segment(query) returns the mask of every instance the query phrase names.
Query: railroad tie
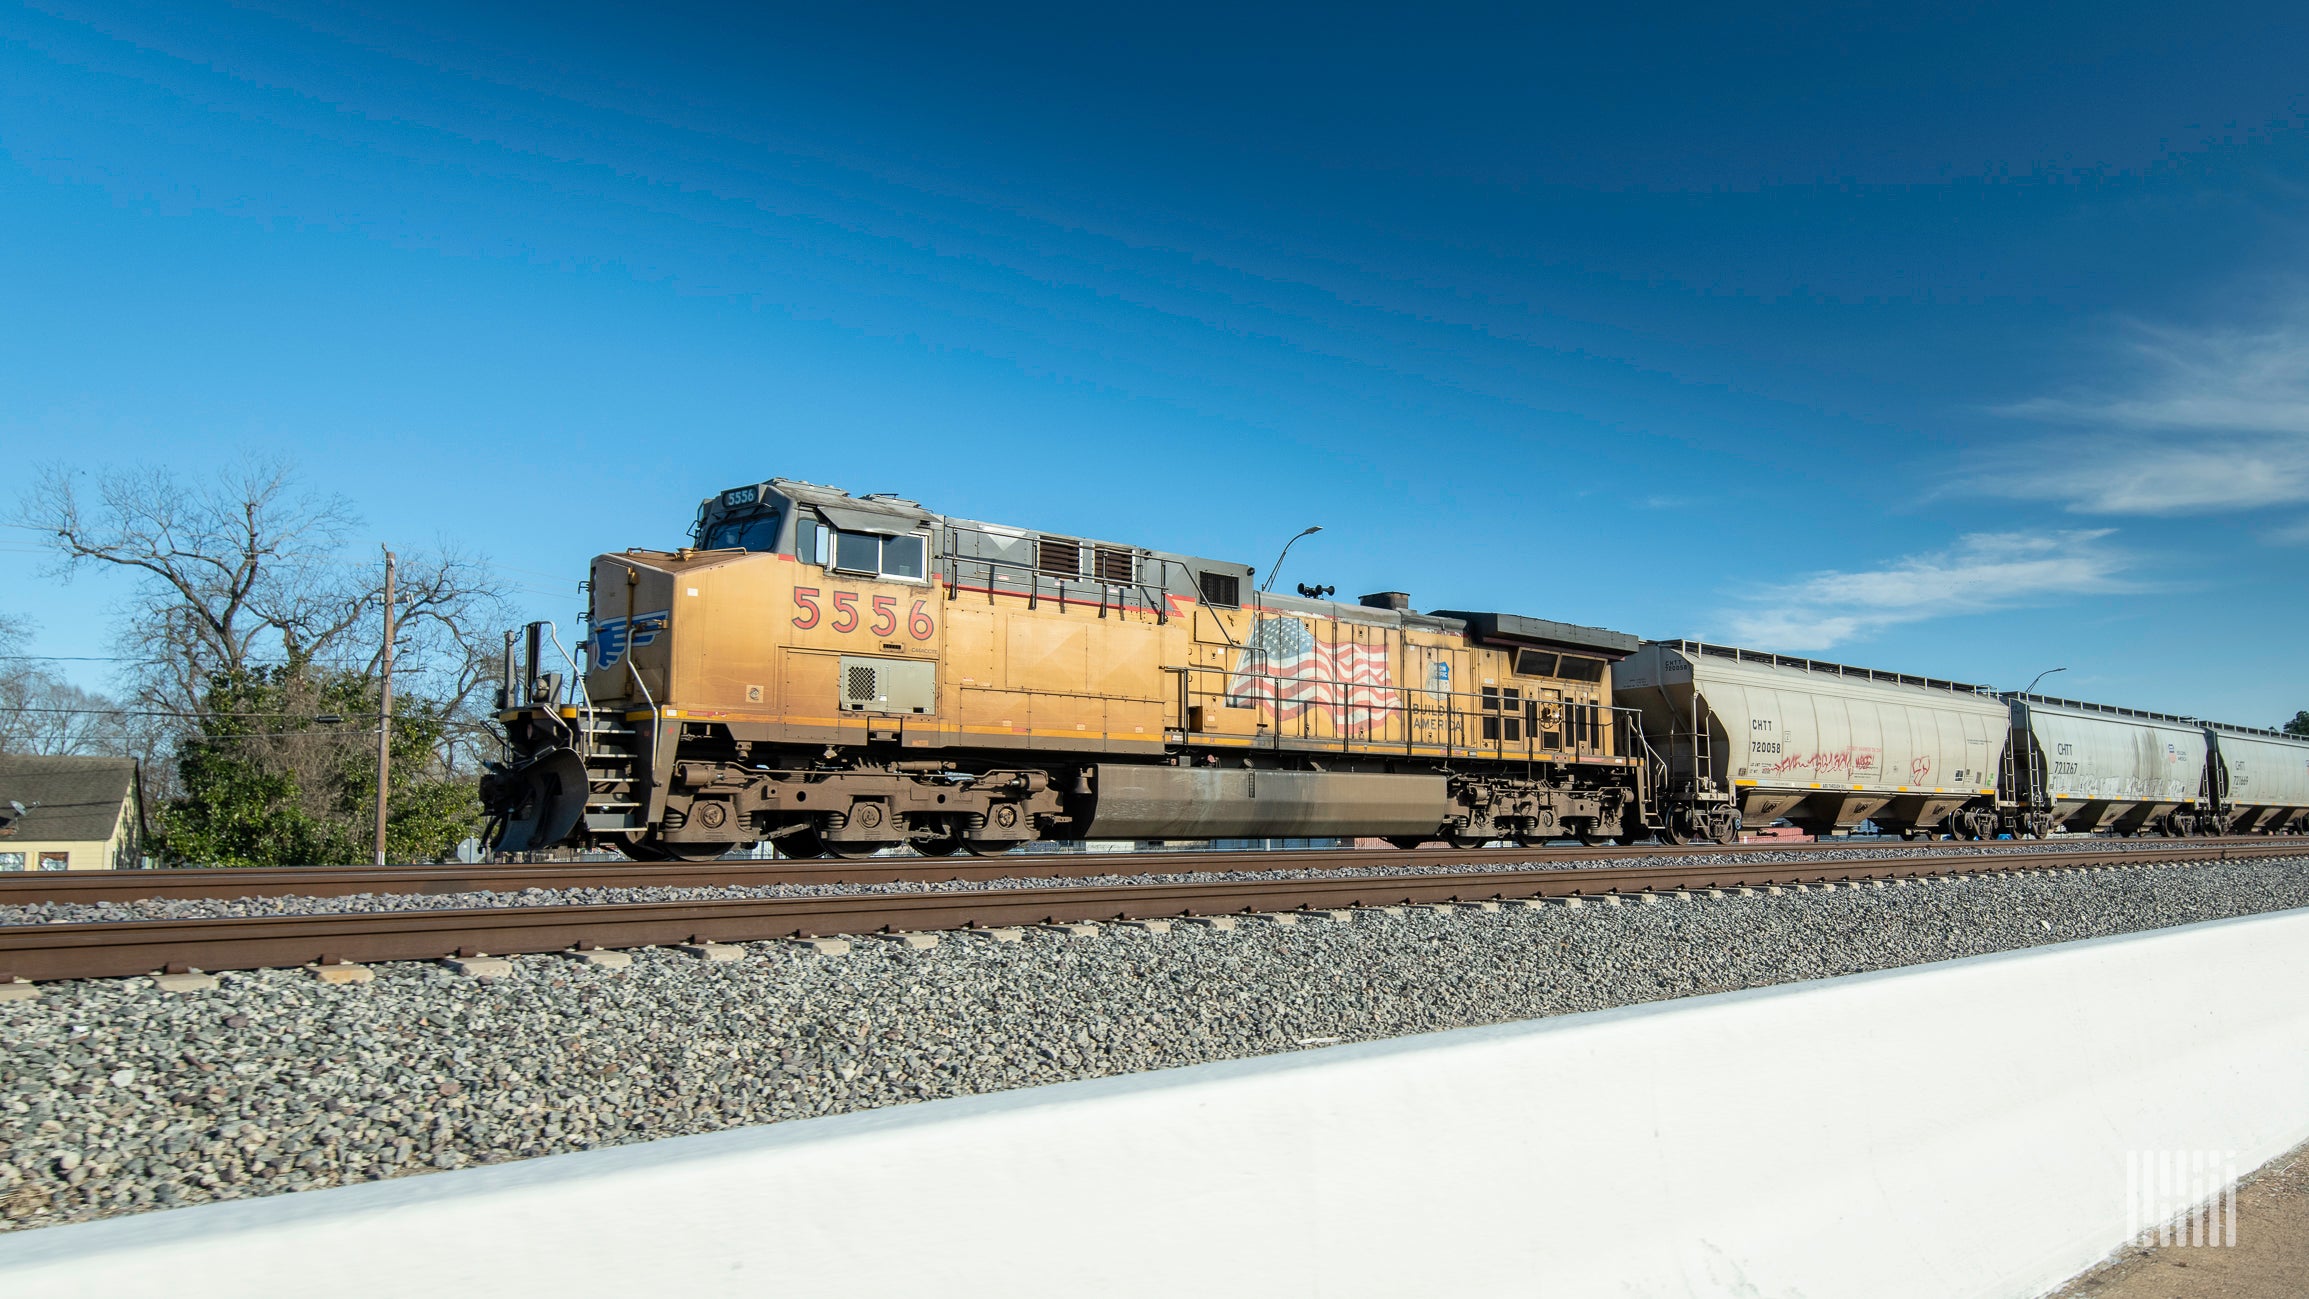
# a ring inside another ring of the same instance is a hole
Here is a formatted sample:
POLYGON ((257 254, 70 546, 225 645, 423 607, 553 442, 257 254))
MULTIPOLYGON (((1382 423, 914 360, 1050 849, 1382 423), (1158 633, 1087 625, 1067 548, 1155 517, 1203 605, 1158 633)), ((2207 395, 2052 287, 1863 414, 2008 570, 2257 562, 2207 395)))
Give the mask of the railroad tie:
POLYGON ((465 948, 452 956, 443 959, 443 964, 454 973, 474 978, 509 978, 513 972, 512 964, 509 959, 465 948))

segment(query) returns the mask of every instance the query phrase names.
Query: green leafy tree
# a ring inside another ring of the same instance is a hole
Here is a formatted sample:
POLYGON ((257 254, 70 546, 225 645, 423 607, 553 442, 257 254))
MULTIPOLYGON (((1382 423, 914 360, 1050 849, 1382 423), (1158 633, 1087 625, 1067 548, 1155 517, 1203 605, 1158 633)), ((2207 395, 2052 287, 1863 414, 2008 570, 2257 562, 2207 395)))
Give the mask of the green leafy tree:
MULTIPOLYGON (((362 674, 292 665, 218 674, 203 697, 198 729, 178 743, 178 794, 157 816, 156 853, 170 860, 225 867, 363 862, 373 854, 377 687, 362 674)), ((440 701, 397 695, 392 736, 387 855, 391 861, 437 860, 480 829, 481 815, 473 781, 447 769, 440 756, 453 709, 440 701)))
POLYGON ((2289 721, 2284 724, 2283 728, 2287 733, 2300 736, 2309 737, 2309 710, 2301 710, 2289 721))

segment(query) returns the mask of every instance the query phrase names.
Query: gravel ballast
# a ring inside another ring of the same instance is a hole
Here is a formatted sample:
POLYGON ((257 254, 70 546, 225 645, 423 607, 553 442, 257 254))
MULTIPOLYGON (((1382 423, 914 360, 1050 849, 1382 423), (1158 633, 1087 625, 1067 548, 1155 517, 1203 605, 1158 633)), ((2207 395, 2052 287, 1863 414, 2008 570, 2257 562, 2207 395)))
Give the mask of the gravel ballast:
POLYGON ((1243 921, 1230 931, 1182 925, 1167 933, 1104 925, 1090 938, 1030 930, 1017 943, 948 934, 926 951, 872 939, 837 957, 763 942, 729 963, 653 948, 619 970, 548 956, 514 958, 509 978, 476 980, 428 963, 379 964, 373 983, 330 985, 302 971, 226 973, 215 990, 170 995, 139 979, 51 984, 38 999, 0 1003, 0 1231, 917 1101, 1774 984, 2309 905, 2309 857, 1679 900, 1647 905, 1357 912, 1345 921, 1243 921))

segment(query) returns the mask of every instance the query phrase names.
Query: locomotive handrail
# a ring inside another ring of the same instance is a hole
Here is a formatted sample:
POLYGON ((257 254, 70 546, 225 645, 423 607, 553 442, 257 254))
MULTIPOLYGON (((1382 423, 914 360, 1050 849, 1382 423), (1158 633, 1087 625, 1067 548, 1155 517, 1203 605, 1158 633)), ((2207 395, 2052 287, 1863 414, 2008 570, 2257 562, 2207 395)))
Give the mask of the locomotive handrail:
MULTIPOLYGON (((1424 748, 1531 761, 1562 754, 1578 758, 1618 756, 1639 762, 1648 754, 1655 764, 1659 758, 1644 740, 1645 752, 1611 753, 1624 722, 1627 731, 1641 738, 1640 711, 1632 707, 1564 701, 1563 743, 1550 747, 1538 743, 1539 729, 1527 727, 1520 741, 1470 739, 1459 724, 1462 718, 1507 717, 1511 714, 1479 708, 1482 693, 1415 687, 1388 687, 1399 696, 1423 695, 1432 703, 1406 699, 1393 704, 1361 702, 1345 697, 1307 709, 1339 712, 1339 733, 1328 737, 1310 733, 1302 717, 1300 733, 1290 736, 1280 723, 1259 725, 1266 734, 1252 737, 1280 750, 1284 739, 1318 743, 1331 750, 1346 752, 1402 748, 1406 754, 1424 748), (1419 712, 1440 713, 1444 735, 1439 742, 1417 740, 1412 718, 1419 712), (1381 722, 1398 717, 1405 722, 1401 741, 1377 738, 1381 722), (1596 715, 1592 728, 1573 725, 1579 709, 1596 715), (1360 724, 1373 736, 1362 741, 1347 732, 1360 724), (1607 713, 1614 721, 1610 727, 1602 724, 1607 713)), ((1314 679, 1214 664, 1188 664, 1163 669, 1178 674, 1183 685, 1178 730, 1185 731, 1195 693, 1221 699, 1248 695, 1256 704, 1279 705, 1283 683, 1329 685, 1349 696, 1353 683, 1323 678, 1314 679), (1197 675, 1220 674, 1225 680, 1217 687, 1196 684, 1197 675)))
MULTIPOLYGON (((1021 572, 1030 608, 1037 606, 1041 583, 1046 577, 1058 590, 1058 597, 1064 601, 1066 578, 1043 569, 1038 562, 1030 563, 993 556, 962 556, 954 539, 964 535, 990 537, 1001 535, 979 528, 964 527, 950 521, 945 525, 949 599, 958 598, 961 582, 960 566, 970 562, 986 567, 990 600, 995 592, 997 570, 1021 572)), ((1094 572, 1086 575, 1078 571, 1073 577, 1086 579, 1100 588, 1102 617, 1109 593, 1125 593, 1135 590, 1146 608, 1155 614, 1159 626, 1168 622, 1167 602, 1140 580, 1118 582, 1094 572)), ((1177 561, 1132 551, 1134 559, 1163 565, 1167 585, 1168 566, 1177 561)), ((1130 608, 1125 600, 1114 607, 1130 608)))

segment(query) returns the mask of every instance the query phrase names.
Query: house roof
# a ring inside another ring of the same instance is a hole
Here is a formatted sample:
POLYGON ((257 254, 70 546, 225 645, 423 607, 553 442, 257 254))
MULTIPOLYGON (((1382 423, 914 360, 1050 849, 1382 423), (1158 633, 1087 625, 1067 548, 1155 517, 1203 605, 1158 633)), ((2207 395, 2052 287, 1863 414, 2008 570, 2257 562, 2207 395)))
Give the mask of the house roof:
POLYGON ((112 757, 58 757, 0 754, 0 820, 10 821, 0 832, 0 849, 10 842, 101 841, 110 837, 134 788, 137 766, 135 759, 112 757), (23 804, 28 810, 20 817, 15 817, 10 801, 23 804))

